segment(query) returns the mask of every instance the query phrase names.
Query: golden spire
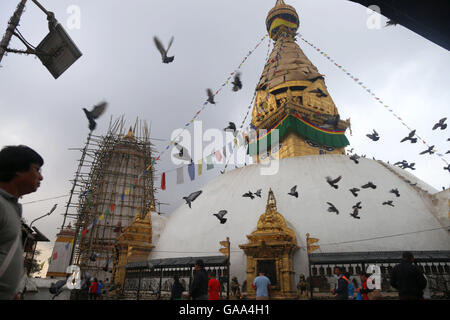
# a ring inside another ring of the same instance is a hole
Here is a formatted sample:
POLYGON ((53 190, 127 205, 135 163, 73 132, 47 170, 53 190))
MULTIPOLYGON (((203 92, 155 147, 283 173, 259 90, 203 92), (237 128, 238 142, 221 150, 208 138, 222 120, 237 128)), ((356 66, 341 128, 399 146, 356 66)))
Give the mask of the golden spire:
POLYGON ((331 154, 340 154, 345 152, 344 147, 349 144, 344 132, 351 123, 340 120, 338 110, 330 96, 324 81, 324 77, 306 56, 296 42, 296 36, 299 25, 299 18, 295 8, 286 4, 283 0, 278 0, 275 5, 269 12, 266 19, 266 27, 270 37, 274 40, 274 47, 265 66, 259 82, 256 88, 257 92, 252 112, 251 127, 257 130, 262 129, 268 130, 278 129, 280 143, 271 144, 272 135, 264 135, 251 141, 249 145, 249 153, 256 162, 260 161, 259 155, 265 155, 269 153, 272 158, 278 159, 306 155, 331 154), (266 144, 268 149, 263 150, 266 144))
POLYGON ((135 140, 135 139, 132 128, 131 126, 126 136, 124 136, 124 140, 125 139, 135 140))

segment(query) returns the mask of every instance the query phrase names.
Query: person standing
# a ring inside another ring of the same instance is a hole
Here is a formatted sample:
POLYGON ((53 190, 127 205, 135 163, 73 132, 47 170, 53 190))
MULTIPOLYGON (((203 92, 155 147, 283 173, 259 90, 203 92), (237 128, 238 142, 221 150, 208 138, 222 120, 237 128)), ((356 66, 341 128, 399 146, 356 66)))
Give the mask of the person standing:
POLYGON ((215 280, 214 274, 210 271, 208 274, 209 278, 208 287, 208 296, 209 300, 220 300, 221 290, 221 284, 216 278, 215 280))
POLYGON ((44 163, 42 157, 32 149, 23 145, 17 146, 6 146, 0 152, 0 300, 8 300, 17 298, 18 287, 22 278, 26 275, 23 264, 23 254, 21 225, 22 211, 22 207, 18 200, 21 196, 34 192, 38 189, 43 178, 40 170, 44 163))
POLYGON ((100 300, 102 299, 102 290, 104 287, 104 286, 101 280, 97 283, 97 299, 100 300))
POLYGON ((238 280, 236 276, 233 276, 230 287, 232 292, 233 296, 239 299, 241 295, 240 292, 240 286, 238 280))
POLYGON ((178 276, 174 276, 174 282, 172 286, 171 292, 171 296, 170 300, 181 300, 182 298, 182 294, 184 290, 184 287, 179 280, 179 278, 178 276))
POLYGON ((96 300, 97 294, 97 290, 98 286, 97 277, 96 279, 95 277, 90 286, 89 299, 92 300, 96 300))
POLYGON ((195 272, 193 282, 190 289, 189 296, 194 300, 208 300, 208 282, 209 282, 207 273, 204 267, 204 261, 200 259, 195 262, 195 272))
POLYGON ((335 289, 332 289, 331 292, 332 293, 336 295, 336 299, 339 300, 348 300, 348 283, 345 278, 345 277, 342 272, 340 267, 335 267, 334 269, 334 273, 337 277, 337 281, 335 289))
POLYGON ((264 272, 260 271, 258 276, 253 280, 252 287, 257 290, 256 291, 256 300, 269 300, 270 295, 271 283, 269 278, 265 276, 264 272))
POLYGON ((308 294, 308 284, 305 278, 305 276, 304 274, 300 274, 299 277, 299 281, 297 284, 297 289, 299 292, 299 298, 302 299, 305 294, 307 298, 308 294))
POLYGON ((369 278, 369 276, 367 273, 363 272, 360 275, 361 284, 361 288, 356 288, 355 291, 357 292, 357 296, 358 296, 357 300, 369 300, 368 295, 372 290, 369 289, 367 285, 367 282, 369 278))
POLYGON ((398 290, 400 300, 418 300, 423 299, 423 292, 427 285, 427 281, 422 272, 416 265, 413 265, 414 259, 412 252, 405 251, 402 255, 402 261, 397 265, 393 268, 390 281, 391 286, 398 290))

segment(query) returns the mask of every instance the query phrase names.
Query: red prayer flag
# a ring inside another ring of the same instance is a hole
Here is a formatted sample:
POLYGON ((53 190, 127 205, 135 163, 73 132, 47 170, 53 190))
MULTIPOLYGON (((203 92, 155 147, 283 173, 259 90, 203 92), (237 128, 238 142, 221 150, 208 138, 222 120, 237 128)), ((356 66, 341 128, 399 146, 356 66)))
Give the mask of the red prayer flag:
POLYGON ((222 160, 222 156, 220 152, 220 150, 219 150, 214 153, 218 162, 220 162, 222 160))
POLYGON ((114 212, 115 208, 115 204, 111 204, 110 209, 111 212, 114 212))
POLYGON ((53 255, 52 260, 56 260, 58 256, 58 254, 56 251, 53 255))
POLYGON ((161 180, 161 189, 163 190, 167 189, 166 188, 165 173, 166 172, 162 173, 161 180))

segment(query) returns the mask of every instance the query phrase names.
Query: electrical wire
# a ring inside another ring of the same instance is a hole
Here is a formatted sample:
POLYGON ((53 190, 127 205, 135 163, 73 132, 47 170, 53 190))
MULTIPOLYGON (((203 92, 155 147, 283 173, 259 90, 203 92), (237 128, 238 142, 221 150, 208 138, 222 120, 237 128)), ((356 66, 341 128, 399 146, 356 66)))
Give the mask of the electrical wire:
POLYGON ((33 201, 24 203, 21 203, 22 205, 34 203, 46 201, 55 199, 64 197, 68 197, 70 195, 62 195, 60 196, 59 196, 43 199, 33 201))

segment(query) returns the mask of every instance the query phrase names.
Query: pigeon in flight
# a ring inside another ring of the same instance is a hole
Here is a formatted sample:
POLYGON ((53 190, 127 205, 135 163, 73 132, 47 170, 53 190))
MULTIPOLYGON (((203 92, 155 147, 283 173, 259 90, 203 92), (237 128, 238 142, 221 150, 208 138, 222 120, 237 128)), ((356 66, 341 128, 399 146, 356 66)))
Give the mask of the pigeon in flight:
POLYGON ((411 163, 409 164, 407 163, 403 165, 402 168, 404 169, 408 169, 417 170, 414 168, 415 164, 416 163, 411 163))
POLYGON ((390 201, 386 201, 381 204, 385 205, 388 205, 394 207, 393 202, 392 200, 388 200, 390 201))
POLYGON ((327 203, 329 206, 330 207, 326 210, 329 212, 335 212, 338 216, 339 212, 339 211, 332 203, 328 202, 327 203))
POLYGON ((241 89, 242 89, 242 83, 240 79, 240 75, 242 75, 238 72, 239 73, 236 73, 234 77, 234 81, 232 82, 233 86, 232 90, 236 92, 237 91, 241 89))
POLYGON ((99 254, 94 252, 93 252, 90 257, 90 259, 89 257, 90 261, 94 261, 92 262, 96 261, 97 256, 99 256, 99 254))
POLYGON ((450 173, 450 165, 446 166, 448 167, 443 167, 444 170, 448 170, 450 173))
POLYGON ((297 185, 295 185, 295 186, 291 188, 290 192, 287 194, 293 196, 297 198, 298 198, 298 192, 296 191, 297 187, 297 185))
POLYGON ((357 209, 362 209, 361 205, 361 201, 357 203, 351 208, 354 209, 356 208, 357 209))
POLYGON ((236 130, 236 126, 233 122, 229 122, 229 123, 228 127, 224 128, 224 131, 228 130, 228 129, 233 131, 234 133, 236 130))
POLYGON ((425 154, 427 153, 432 154, 434 153, 433 148, 434 150, 434 145, 430 147, 426 150, 421 152, 420 155, 425 154))
POLYGON ((357 165, 359 162, 357 159, 360 157, 356 154, 352 154, 354 155, 350 156, 351 161, 352 159, 357 165))
POLYGON ((99 104, 95 105, 94 106, 90 112, 86 108, 82 108, 89 122, 89 128, 91 131, 95 130, 96 126, 96 122, 95 120, 99 118, 104 112, 107 106, 107 102, 100 102, 99 104))
POLYGON ((359 215, 358 217, 359 211, 360 210, 356 207, 353 207, 353 213, 352 213, 349 215, 356 219, 360 219, 359 215))
POLYGON ((227 214, 227 211, 225 210, 221 210, 217 213, 213 214, 215 216, 219 219, 221 224, 224 224, 227 220, 228 219, 224 218, 225 214, 227 214))
POLYGON ((398 24, 397 22, 391 19, 387 21, 385 27, 392 26, 394 26, 398 24))
POLYGON ((331 186, 336 189, 338 189, 338 185, 336 183, 340 181, 342 177, 340 176, 335 179, 332 179, 332 178, 328 176, 327 178, 326 176, 326 179, 330 186, 331 186))
POLYGON ((320 88, 317 88, 308 92, 313 93, 317 93, 317 95, 315 96, 320 97, 327 97, 327 93, 326 95, 320 88))
POLYGON ((357 188, 353 188, 348 190, 353 194, 353 196, 357 197, 358 196, 357 192, 361 190, 357 188))
POLYGON ((168 63, 172 62, 174 60, 174 56, 168 57, 167 54, 173 42, 174 38, 173 35, 171 38, 168 45, 167 49, 165 49, 160 40, 155 36, 153 37, 154 41, 157 48, 161 54, 162 58, 162 62, 167 64, 168 63))
POLYGON ((261 193, 262 189, 259 189, 253 194, 261 198, 261 193))
POLYGON ((174 155, 177 158, 181 160, 191 161, 191 158, 188 150, 176 142, 174 143, 175 147, 180 151, 178 153, 174 155))
POLYGON ((404 138, 399 142, 403 142, 409 140, 412 142, 410 143, 415 143, 417 142, 417 138, 413 138, 415 134, 415 131, 417 130, 412 130, 408 135, 408 136, 404 138))
POLYGON ((409 163, 405 160, 404 160, 394 163, 394 166, 398 166, 397 165, 403 168, 403 166, 408 164, 409 163))
POLYGON ((348 153, 352 153, 354 149, 355 148, 350 148, 352 149, 348 150, 348 153))
POLYGON ((375 186, 372 182, 368 182, 368 183, 360 187, 364 189, 370 188, 375 189, 376 189, 376 184, 375 186))
POLYGON ((374 141, 378 141, 380 138, 377 132, 373 129, 373 133, 371 134, 367 134, 366 136, 370 138, 370 139, 374 141))
POLYGON ((206 89, 208 97, 207 101, 212 104, 215 104, 214 97, 212 90, 209 88, 207 89, 206 89))
POLYGON ((242 197, 248 197, 252 199, 254 199, 254 196, 252 192, 250 191, 242 195, 242 197))
POLYGON ((329 118, 324 121, 324 124, 330 125, 336 130, 337 127, 340 119, 340 116, 338 115, 334 116, 329 116, 329 118))
POLYGON ((397 196, 395 197, 400 197, 400 194, 397 188, 390 190, 389 192, 394 194, 397 196))
POLYGON ((192 202, 202 193, 201 189, 200 191, 197 191, 192 193, 188 196, 187 197, 183 197, 183 198, 189 206, 190 209, 191 207, 191 202, 192 202))
POLYGON ((447 118, 444 118, 440 119, 438 123, 437 123, 433 126, 432 130, 434 130, 438 128, 440 128, 442 130, 446 129, 447 125, 447 124, 443 123, 445 122, 447 118))

